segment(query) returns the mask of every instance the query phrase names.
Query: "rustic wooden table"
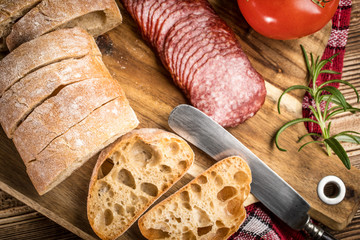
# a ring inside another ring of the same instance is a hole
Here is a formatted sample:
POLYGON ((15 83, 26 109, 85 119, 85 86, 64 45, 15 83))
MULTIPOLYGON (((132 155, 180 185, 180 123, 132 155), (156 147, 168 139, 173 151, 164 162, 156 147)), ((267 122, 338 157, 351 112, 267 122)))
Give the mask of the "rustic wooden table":
MULTIPOLYGON (((63 228, 44 216, 24 204, 6 193, 0 189, 0 239, 78 239, 80 238, 63 228)), ((353 7, 350 26, 343 71, 343 79, 348 81, 355 85, 358 90, 360 90, 360 0, 352 0, 353 7)), ((343 231, 331 231, 337 239, 360 239, 360 208, 352 221, 343 231)), ((351 156, 351 162, 354 167, 360 168, 360 149, 352 148, 348 151, 351 156)), ((351 121, 351 125, 355 122, 360 127, 360 115, 355 119, 344 118, 339 120, 344 122, 351 121)), ((353 98, 350 92, 345 88, 339 88, 349 100, 351 102, 353 98)), ((360 107, 359 103, 354 105, 360 107)))

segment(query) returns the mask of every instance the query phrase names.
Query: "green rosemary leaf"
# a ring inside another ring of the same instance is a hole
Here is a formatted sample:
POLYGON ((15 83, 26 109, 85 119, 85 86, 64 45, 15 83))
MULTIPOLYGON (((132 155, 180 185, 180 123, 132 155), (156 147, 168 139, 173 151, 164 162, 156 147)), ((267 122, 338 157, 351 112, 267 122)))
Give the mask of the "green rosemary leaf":
POLYGON ((348 108, 346 100, 342 93, 336 88, 332 86, 325 86, 321 88, 319 88, 319 90, 322 90, 317 92, 318 96, 322 91, 328 91, 327 92, 331 93, 331 95, 338 99, 340 104, 344 109, 346 112, 347 106, 348 108))
POLYGON ((352 108, 346 108, 346 110, 345 110, 342 108, 338 110, 332 112, 328 114, 328 115, 325 120, 326 121, 332 117, 341 113, 348 112, 354 113, 359 112, 360 112, 360 109, 358 108, 350 107, 352 108))
POLYGON ((309 136, 314 136, 321 137, 321 134, 315 133, 308 133, 304 135, 299 138, 297 142, 299 143, 300 142, 306 137, 309 136))
MULTIPOLYGON (((332 95, 324 94, 326 95, 322 95, 319 97, 319 101, 327 101, 327 102, 329 101, 337 105, 336 107, 340 107, 342 109, 344 108, 342 107, 341 106, 341 102, 337 99, 332 96, 332 95)), ((352 104, 351 106, 348 102, 346 105, 347 105, 347 108, 352 108, 352 104)))
POLYGON ((343 135, 339 135, 334 138, 336 139, 340 142, 347 142, 356 144, 360 144, 360 137, 351 135, 349 134, 341 134, 343 135))
POLYGON ((296 85, 292 86, 288 88, 280 95, 277 106, 278 111, 280 114, 280 103, 283 96, 290 91, 297 89, 302 89, 307 91, 311 94, 312 93, 312 89, 306 86, 300 85, 296 85))
POLYGON ((315 140, 313 141, 311 141, 304 144, 298 149, 298 153, 300 151, 306 146, 313 143, 323 143, 323 141, 319 141, 315 140))
POLYGON ((320 118, 319 114, 318 113, 314 107, 310 105, 308 106, 316 119, 319 120, 320 118))
POLYGON ((347 142, 351 143, 360 144, 360 133, 353 131, 344 131, 332 136, 335 138, 340 142, 347 142), (359 136, 356 136, 357 135, 359 136))
POLYGON ((280 134, 287 128, 298 123, 303 122, 312 122, 318 124, 318 122, 312 119, 306 118, 299 118, 288 122, 281 127, 277 132, 275 136, 275 143, 278 149, 282 151, 286 151, 286 149, 281 148, 278 143, 278 139, 280 134))
POLYGON ((321 70, 320 73, 335 74, 339 75, 340 74, 342 73, 330 70, 324 69, 326 70, 321 70))
POLYGON ((305 61, 306 66, 309 74, 310 72, 311 74, 311 66, 310 66, 308 57, 304 48, 302 45, 300 45, 301 49, 302 50, 305 61))
POLYGON ((351 167, 350 161, 348 156, 346 152, 342 146, 339 142, 339 141, 332 137, 331 137, 327 139, 324 139, 325 143, 328 144, 328 145, 340 159, 346 167, 348 169, 352 168, 351 167))
POLYGON ((327 81, 317 87, 321 88, 326 85, 332 83, 340 83, 348 86, 352 88, 354 91, 357 97, 357 102, 359 102, 359 94, 356 88, 350 83, 346 81, 338 79, 333 79, 335 80, 331 80, 327 81))
POLYGON ((331 110, 329 108, 332 98, 332 96, 330 96, 326 102, 325 108, 323 114, 323 119, 325 119, 327 115, 329 110, 331 110))

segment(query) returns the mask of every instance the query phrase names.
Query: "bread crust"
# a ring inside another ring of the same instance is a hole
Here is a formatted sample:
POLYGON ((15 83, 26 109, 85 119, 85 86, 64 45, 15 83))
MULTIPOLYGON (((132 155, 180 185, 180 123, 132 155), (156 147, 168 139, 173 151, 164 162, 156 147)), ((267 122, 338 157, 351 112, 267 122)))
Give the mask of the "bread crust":
POLYGON ((91 35, 96 36, 100 35, 110 30, 118 25, 123 21, 115 0, 94 0, 90 1, 86 0, 43 0, 43 1, 21 18, 18 22, 14 24, 11 32, 6 39, 6 42, 9 49, 12 50, 19 46, 23 43, 59 28, 79 26, 87 30, 91 35), (88 13, 99 13, 86 18, 88 13))
POLYGON ((33 184, 40 195, 44 194, 61 182, 84 163, 92 156, 124 134, 134 129, 139 123, 134 112, 130 106, 126 97, 123 93, 122 95, 92 112, 89 116, 71 128, 63 134, 54 139, 45 149, 36 156, 35 160, 26 164, 27 172, 33 184))
POLYGON ((34 109, 31 113, 19 126, 14 133, 13 141, 17 149, 25 164, 35 159, 38 154, 54 139, 67 131, 73 126, 87 117, 96 109, 123 94, 121 87, 118 82, 111 78, 102 78, 98 79, 90 79, 74 83, 64 87, 54 96, 50 98, 34 109))
POLYGON ((37 38, 22 45, 3 58, 0 62, 0 98, 4 93, 5 91, 11 87, 11 86, 29 73, 47 65, 53 63, 70 58, 79 58, 88 55, 92 55, 101 56, 101 53, 92 36, 88 34, 85 30, 75 27, 77 28, 65 29, 61 29, 47 34, 37 38))
POLYGON ((234 233, 240 226, 245 219, 246 213, 243 204, 250 192, 251 172, 246 162, 237 156, 233 156, 224 159, 215 164, 175 193, 155 206, 142 216, 138 221, 139 228, 142 234, 148 239, 181 239, 187 235, 187 239, 226 239, 234 233), (176 224, 174 225, 174 219, 177 219, 176 224), (172 229, 175 225, 176 229, 172 229))
POLYGON ((0 3, 0 10, 1 8, 0 15, 0 51, 6 51, 8 50, 6 45, 5 38, 10 34, 12 27, 15 22, 37 4, 42 0, 2 0, 0 3))
POLYGON ((85 57, 78 59, 68 59, 48 65, 29 74, 16 83, 9 89, 5 92, 0 100, 0 108, 3 114, 0 115, 0 122, 5 132, 9 138, 11 138, 18 125, 31 111, 57 92, 62 88, 70 84, 92 78, 111 78, 111 76, 103 62, 100 56, 85 55, 85 57))
POLYGON ((186 173, 194 161, 194 154, 190 146, 180 137, 172 133, 160 129, 142 128, 133 131, 123 136, 115 142, 102 151, 94 168, 89 186, 89 191, 87 205, 88 220, 95 233, 102 239, 115 239, 124 233, 137 219, 152 204, 186 173), (105 200, 109 196, 109 203, 114 209, 113 221, 108 226, 104 226, 104 213, 102 208, 107 208, 105 200), (124 169, 130 173, 134 180, 132 184, 124 182, 125 186, 119 181, 111 183, 111 179, 117 178, 124 169), (106 176, 99 176, 102 173, 101 168, 107 159, 112 159, 114 166, 106 176), (155 194, 151 195, 142 191, 150 191, 150 186, 156 186, 158 190, 155 194), (103 183, 107 183, 110 188, 103 192, 103 183), (131 206, 134 206, 133 215, 127 212, 131 206), (175 175, 164 181, 165 176, 170 173, 175 175), (139 160, 143 157, 141 154, 150 157, 145 161, 139 160), (141 190, 143 186, 149 186, 147 189, 141 190), (125 210, 121 214, 121 208, 125 210), (102 196, 97 195, 101 192, 102 196), (147 182, 148 185, 142 185, 147 182), (132 200, 126 203, 128 199, 132 200))

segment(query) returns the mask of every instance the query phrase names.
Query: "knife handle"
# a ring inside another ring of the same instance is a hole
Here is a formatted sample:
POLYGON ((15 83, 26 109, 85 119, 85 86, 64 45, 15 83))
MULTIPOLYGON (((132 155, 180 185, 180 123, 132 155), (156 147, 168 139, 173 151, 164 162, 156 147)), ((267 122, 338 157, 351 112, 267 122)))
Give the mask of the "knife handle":
POLYGON ((320 227, 312 223, 309 218, 307 222, 304 227, 304 229, 310 236, 311 237, 315 240, 337 240, 332 235, 324 230, 320 227))

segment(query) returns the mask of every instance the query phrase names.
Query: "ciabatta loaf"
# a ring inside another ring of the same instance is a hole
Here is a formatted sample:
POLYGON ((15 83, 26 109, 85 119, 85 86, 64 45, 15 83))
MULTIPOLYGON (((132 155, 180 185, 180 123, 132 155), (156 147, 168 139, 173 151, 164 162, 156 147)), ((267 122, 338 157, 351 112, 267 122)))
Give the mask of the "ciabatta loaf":
POLYGON ((16 83, 9 89, 6 91, 0 99, 0 107, 2 114, 0 116, 0 122, 5 132, 9 138, 12 138, 14 132, 20 123, 20 122, 24 120, 32 110, 49 98, 55 95, 66 86, 70 84, 88 79, 97 78, 112 78, 106 67, 102 61, 101 56, 87 55, 86 56, 78 59, 71 58, 45 66, 29 74, 16 83))
POLYGON ((41 195, 52 189, 66 178, 73 172, 82 165, 92 156, 124 134, 134 129, 139 123, 134 112, 130 106, 126 97, 124 94, 98 108, 87 117, 53 140, 46 148, 36 155, 35 159, 25 164, 29 176, 38 193, 41 195))
POLYGON ((222 160, 214 165, 177 192, 155 206, 139 219, 138 223, 141 233, 148 239, 226 239, 237 230, 246 217, 246 213, 243 204, 250 192, 250 184, 252 180, 250 170, 246 162, 239 157, 234 156, 222 160))
POLYGON ((81 27, 88 31, 91 35, 96 36, 100 35, 110 30, 120 24, 122 20, 121 15, 115 0, 61 0, 44 0, 25 15, 19 21, 14 24, 11 32, 6 39, 7 46, 11 50, 28 41, 54 30, 61 28, 75 27, 76 26, 81 27))
POLYGON ((101 56, 101 53, 97 46, 93 37, 84 30, 80 28, 72 28, 70 29, 62 29, 49 33, 24 44, 3 58, 0 62, 0 96, 15 83, 25 76, 29 73, 49 64, 70 58, 79 58, 88 55, 94 55, 101 56))
POLYGON ((12 27, 15 22, 37 4, 42 0, 1 0, 0 3, 0 51, 6 51, 7 49, 5 38, 10 34, 12 27))
POLYGON ((34 109, 31 113, 19 126, 15 131, 13 137, 13 141, 17 149, 25 164, 35 159, 38 154, 53 140, 67 131, 73 126, 87 117, 96 109, 124 94, 118 82, 111 78, 101 78, 99 79, 90 79, 68 85, 62 89, 54 96, 50 98, 34 109))
POLYGON ((89 190, 87 206, 88 218, 91 226, 96 234, 103 239, 114 239, 118 237, 127 230, 148 207, 174 184, 179 179, 183 176, 191 165, 194 159, 194 153, 188 144, 182 139, 176 135, 159 129, 154 129, 142 128, 144 129, 135 130, 125 135, 103 151, 100 155, 92 175, 89 190), (111 166, 109 169, 107 165, 111 166))

